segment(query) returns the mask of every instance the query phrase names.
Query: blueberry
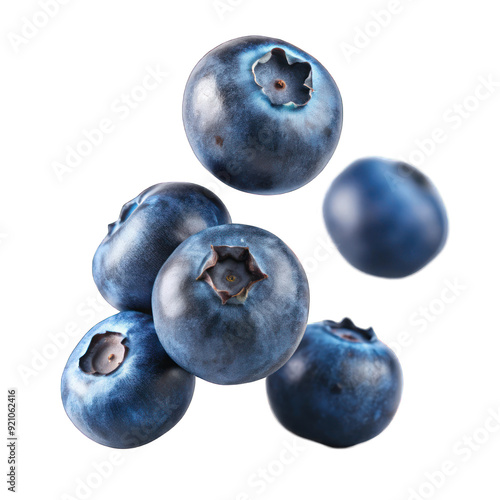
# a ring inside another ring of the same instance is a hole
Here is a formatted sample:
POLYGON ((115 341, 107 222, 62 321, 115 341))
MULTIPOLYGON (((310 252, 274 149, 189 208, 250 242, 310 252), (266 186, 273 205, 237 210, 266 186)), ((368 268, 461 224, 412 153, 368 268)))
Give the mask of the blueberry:
POLYGON ((210 228, 191 237, 179 246, 163 266, 154 285, 153 296, 153 317, 160 341, 173 360, 188 371, 205 380, 220 384, 236 384, 250 382, 267 376, 285 363, 299 344, 307 323, 309 303, 309 290, 306 275, 294 253, 275 235, 256 227, 230 224, 210 228))
POLYGON ((342 101, 337 86, 328 72, 316 59, 293 45, 278 39, 259 36, 248 36, 229 41, 215 48, 200 60, 190 75, 184 94, 183 111, 184 126, 192 149, 202 164, 220 180, 239 190, 261 194, 279 194, 297 189, 309 182, 321 172, 332 156, 339 140, 342 124, 342 101))
POLYGON ((438 192, 430 180, 415 168, 403 162, 374 157, 362 159, 353 163, 334 180, 325 197, 323 210, 326 226, 331 237, 346 260, 359 270, 372 275, 389 278, 398 278, 410 275, 421 269, 435 257, 444 246, 447 238, 448 226, 446 211, 438 192))
POLYGON ((151 314, 151 295, 155 278, 162 265, 178 245, 188 237, 208 227, 230 223, 230 216, 222 201, 209 190, 195 184, 185 183, 162 183, 151 187, 123 206, 118 221, 109 225, 109 232, 96 251, 93 261, 93 274, 95 282, 100 292, 109 303, 119 310, 134 310, 151 314))
POLYGON ((371 328, 366 330, 358 328, 347 318, 340 323, 325 321, 308 325, 302 341, 296 352, 282 368, 267 378, 267 391, 270 404, 275 415, 283 426, 299 436, 336 448, 342 448, 355 445, 375 437, 387 427, 397 410, 400 401, 402 388, 402 375, 400 365, 395 355, 386 345, 379 341, 371 328))
POLYGON ((166 353, 159 342, 155 331, 152 317, 142 313, 129 311, 117 314, 99 323, 84 336, 70 356, 62 375, 61 390, 63 404, 67 414, 75 426, 90 439, 102 445, 117 448, 133 448, 150 442, 164 434, 179 422, 190 404, 195 386, 195 378, 174 363, 166 353))

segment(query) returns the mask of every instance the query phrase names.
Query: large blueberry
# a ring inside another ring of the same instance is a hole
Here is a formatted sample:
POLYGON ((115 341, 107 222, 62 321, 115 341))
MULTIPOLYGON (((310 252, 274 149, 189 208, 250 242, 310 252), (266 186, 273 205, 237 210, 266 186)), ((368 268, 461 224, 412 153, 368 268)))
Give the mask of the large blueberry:
POLYGON ((397 410, 400 401, 402 388, 402 375, 400 365, 394 353, 384 344, 379 341, 371 328, 366 330, 358 328, 347 318, 340 323, 325 321, 308 325, 303 340, 294 355, 281 369, 267 378, 267 393, 272 410, 282 425, 299 436, 336 448, 348 447, 372 439, 387 427, 397 410))
POLYGON ((278 39, 259 36, 247 36, 226 42, 212 50, 200 60, 190 75, 184 94, 183 111, 184 126, 193 151, 204 166, 220 180, 239 190, 261 194, 277 194, 292 191, 308 183, 322 171, 332 156, 339 140, 342 124, 342 101, 337 86, 328 71, 314 58, 297 47, 278 39))
POLYGON ((209 190, 199 185, 188 183, 162 183, 150 187, 122 207, 119 220, 109 226, 108 233, 96 251, 93 261, 93 276, 99 290, 105 299, 118 310, 134 310, 151 314, 151 295, 155 278, 162 265, 179 244, 190 236, 209 227, 232 222, 230 216, 221 200, 209 190))
POLYGON ((195 378, 174 363, 166 353, 159 342, 155 331, 152 317, 142 313, 129 311, 117 314, 99 323, 85 335, 70 356, 62 375, 61 390, 63 404, 67 414, 75 426, 86 436, 100 444, 116 448, 130 448, 143 445, 161 436, 179 422, 190 404, 195 386, 195 378))
POLYGON ((167 353, 182 367, 199 377, 218 384, 234 384, 250 382, 267 376, 285 363, 299 344, 307 323, 309 303, 309 292, 307 279, 303 269, 293 252, 275 235, 256 227, 241 225, 224 225, 205 230, 191 237, 179 246, 163 266, 156 280, 153 292, 153 317, 159 338, 167 353))
POLYGON ((415 168, 403 162, 374 157, 357 160, 347 168, 334 180, 325 197, 323 209, 325 223, 331 237, 346 260, 358 269, 372 275, 389 278, 401 278, 416 272, 432 260, 441 250, 446 242, 448 227, 446 211, 439 194, 430 180, 415 168))

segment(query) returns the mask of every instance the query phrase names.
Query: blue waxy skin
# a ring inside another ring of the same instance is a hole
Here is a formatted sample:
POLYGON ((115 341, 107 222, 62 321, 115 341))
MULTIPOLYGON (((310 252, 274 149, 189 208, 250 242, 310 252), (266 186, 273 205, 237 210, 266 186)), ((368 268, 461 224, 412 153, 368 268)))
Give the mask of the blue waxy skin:
POLYGON ((186 134, 194 152, 202 164, 221 181, 241 191, 260 194, 281 194, 300 188, 319 174, 330 160, 338 143, 342 126, 342 100, 336 84, 329 73, 316 59, 293 45, 278 39, 259 36, 247 36, 226 42, 212 50, 199 61, 189 77, 184 94, 183 117, 186 134))
POLYGON ((162 183, 150 187, 122 207, 119 220, 109 226, 109 231, 95 253, 92 267, 94 280, 103 297, 118 310, 134 310, 150 314, 152 288, 157 274, 163 264, 179 244, 190 236, 209 227, 232 222, 230 216, 221 200, 209 190, 199 185, 188 183, 162 183))
POLYGON ((82 339, 70 356, 62 375, 61 390, 63 404, 67 414, 75 426, 87 437, 100 444, 115 448, 131 448, 143 445, 161 436, 178 423, 189 406, 194 392, 195 378, 173 362, 159 343, 151 316, 137 312, 127 311, 108 318, 93 327, 82 339), (123 362, 110 374, 91 374, 81 370, 80 359, 85 355, 94 336, 107 332, 115 332, 125 337, 124 344, 128 350, 123 362))
POLYGON ((297 435, 334 448, 350 447, 373 438, 385 429, 395 415, 401 398, 402 386, 402 374, 399 362, 393 352, 384 344, 378 340, 372 329, 362 330, 346 318, 340 323, 325 321, 308 325, 302 341, 296 352, 282 368, 267 378, 267 394, 273 412, 283 426, 297 435))
POLYGON ((405 163, 382 158, 372 157, 355 161, 334 180, 325 197, 323 208, 324 219, 329 233, 340 252, 351 265, 368 274, 388 278, 401 278, 415 273, 431 261, 444 247, 448 232, 448 222, 445 207, 437 190, 428 178, 415 168, 405 163))
POLYGON ((180 245, 163 266, 156 280, 153 292, 153 313, 156 330, 161 343, 174 361, 191 373, 208 381, 219 384, 237 384, 255 381, 268 375, 284 364, 291 356, 300 342, 307 323, 309 304, 309 290, 306 275, 294 253, 275 235, 256 227, 232 224, 210 228, 193 236, 180 245), (213 254, 211 245, 248 248, 261 272, 261 280, 252 284, 245 301, 241 302, 235 296, 224 304, 220 296, 208 282, 199 278, 213 254), (268 276, 262 279, 262 273, 268 276))

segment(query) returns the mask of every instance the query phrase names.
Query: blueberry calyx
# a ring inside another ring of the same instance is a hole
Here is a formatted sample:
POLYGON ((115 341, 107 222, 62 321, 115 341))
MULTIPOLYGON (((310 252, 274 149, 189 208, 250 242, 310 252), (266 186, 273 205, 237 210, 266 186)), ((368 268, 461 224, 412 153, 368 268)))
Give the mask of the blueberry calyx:
POLYGON ((203 268, 202 273, 198 276, 197 280, 202 280, 209 284, 221 299, 223 305, 229 302, 238 304, 245 302, 249 291, 254 284, 268 278, 268 275, 262 272, 253 256, 250 252, 248 247, 230 246, 215 246, 211 245, 211 253, 203 268))
POLYGON ((124 360, 128 352, 128 348, 124 343, 126 337, 120 333, 107 331, 104 333, 94 335, 85 354, 79 360, 79 366, 81 370, 90 375, 108 375, 117 370, 124 360))
POLYGON ((312 69, 309 63, 293 59, 281 48, 274 48, 256 61, 252 67, 255 83, 261 87, 263 92, 269 99, 273 105, 281 105, 298 107, 305 106, 311 98, 313 90, 312 85, 312 69))
POLYGON ((332 334, 339 338, 343 339, 343 340, 355 343, 366 343, 376 341, 376 334, 372 328, 364 329, 357 327, 350 318, 345 318, 339 323, 329 320, 323 321, 329 328, 332 334))
POLYGON ((131 215, 138 207, 141 203, 135 199, 130 201, 123 205, 119 216, 118 220, 108 225, 108 236, 114 233, 131 215))

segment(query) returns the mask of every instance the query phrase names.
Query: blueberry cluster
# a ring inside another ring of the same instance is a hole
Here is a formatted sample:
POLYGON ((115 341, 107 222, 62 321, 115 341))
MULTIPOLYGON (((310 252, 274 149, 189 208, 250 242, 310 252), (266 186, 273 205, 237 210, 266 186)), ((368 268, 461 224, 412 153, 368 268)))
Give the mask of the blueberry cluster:
MULTIPOLYGON (((108 226, 108 233, 93 256, 93 277, 102 296, 121 312, 100 322, 83 337, 72 353, 62 374, 61 393, 66 414, 81 432, 98 443, 115 448, 130 448, 146 444, 167 432, 182 418, 192 399, 196 377, 218 384, 242 384, 266 378, 269 403, 278 420, 294 434, 336 448, 348 447, 375 437, 389 424, 398 409, 402 387, 401 367, 393 352, 379 340, 373 330, 359 328, 349 319, 308 324, 309 288, 306 275, 294 252, 274 234, 256 227, 234 223, 220 198, 199 185, 179 182, 154 185, 123 206, 118 220, 108 226)), ((258 194, 279 194, 298 189, 320 173, 333 155, 342 129, 342 102, 337 86, 327 70, 309 54, 281 40, 263 37, 244 37, 224 43, 203 57, 190 75, 184 95, 183 116, 187 137, 199 161, 219 179, 235 189, 258 194)), ((443 248, 447 235, 447 216, 439 194, 428 178, 408 164, 381 158, 367 158, 354 162, 333 181, 322 206, 327 229, 344 258, 359 270, 378 277, 399 278, 413 274, 432 260, 443 248)))

